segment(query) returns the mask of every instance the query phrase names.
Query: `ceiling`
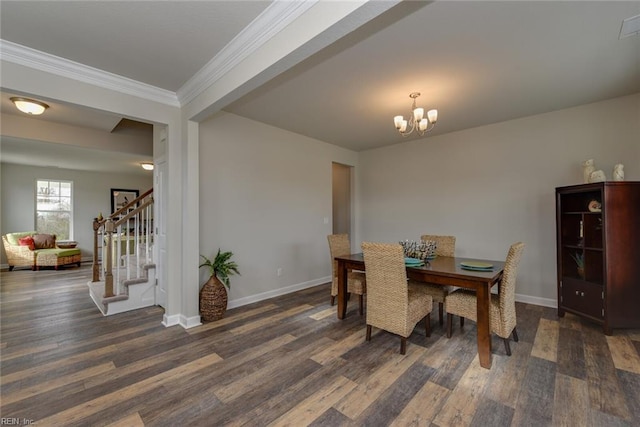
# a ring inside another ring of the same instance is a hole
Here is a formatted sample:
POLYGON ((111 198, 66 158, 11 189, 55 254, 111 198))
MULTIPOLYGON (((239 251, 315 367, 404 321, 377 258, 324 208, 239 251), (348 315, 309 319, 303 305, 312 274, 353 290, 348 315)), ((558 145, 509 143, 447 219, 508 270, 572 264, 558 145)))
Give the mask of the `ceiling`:
MULTIPOLYGON (((439 122, 431 134, 436 135, 542 113, 640 92, 640 36, 618 39, 622 20, 640 14, 640 1, 564 2, 401 2, 373 20, 241 98, 224 107, 226 111, 353 150, 359 151, 407 141, 393 129, 393 116, 410 112, 410 92, 422 92, 417 106, 439 109, 439 122)), ((3 0, 0 5, 0 38, 173 92, 177 91, 245 27, 271 4, 266 1, 158 1, 28 2, 3 0)), ((52 109, 47 112, 48 120, 67 120, 52 109)))
POLYGON ((0 32, 1 38, 50 54, 175 92, 192 76, 227 45, 235 36, 269 5, 269 1, 28 1, 6 1, 1 2, 0 32))

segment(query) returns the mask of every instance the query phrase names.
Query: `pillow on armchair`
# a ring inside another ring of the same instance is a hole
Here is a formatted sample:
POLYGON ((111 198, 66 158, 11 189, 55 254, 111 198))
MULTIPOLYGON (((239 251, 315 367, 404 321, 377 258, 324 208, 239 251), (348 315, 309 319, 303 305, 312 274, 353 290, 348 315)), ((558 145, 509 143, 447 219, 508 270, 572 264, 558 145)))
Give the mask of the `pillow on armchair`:
POLYGON ((56 247, 56 235, 46 234, 34 234, 33 239, 35 245, 35 249, 51 249, 56 247))
POLYGON ((28 246, 31 251, 35 250, 35 244, 34 240, 32 236, 27 236, 18 239, 18 242, 20 246, 28 246))

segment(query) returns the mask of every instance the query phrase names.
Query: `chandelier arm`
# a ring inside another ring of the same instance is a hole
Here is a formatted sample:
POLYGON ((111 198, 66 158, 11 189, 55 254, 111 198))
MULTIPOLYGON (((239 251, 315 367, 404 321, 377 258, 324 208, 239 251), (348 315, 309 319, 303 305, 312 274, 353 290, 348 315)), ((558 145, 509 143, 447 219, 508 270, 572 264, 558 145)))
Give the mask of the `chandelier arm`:
POLYGON ((412 127, 410 131, 400 132, 400 133, 403 137, 407 137, 411 134, 412 134, 415 128, 412 127))
POLYGON ((434 129, 435 126, 436 125, 430 122, 429 123, 427 127, 424 131, 422 131, 421 135, 423 135, 430 131, 434 129))
POLYGON ((410 118, 407 123, 407 127, 409 128, 410 126, 410 130, 404 132, 400 132, 403 137, 406 137, 412 134, 414 130, 416 130, 415 122, 414 121, 412 117, 410 115, 410 118))

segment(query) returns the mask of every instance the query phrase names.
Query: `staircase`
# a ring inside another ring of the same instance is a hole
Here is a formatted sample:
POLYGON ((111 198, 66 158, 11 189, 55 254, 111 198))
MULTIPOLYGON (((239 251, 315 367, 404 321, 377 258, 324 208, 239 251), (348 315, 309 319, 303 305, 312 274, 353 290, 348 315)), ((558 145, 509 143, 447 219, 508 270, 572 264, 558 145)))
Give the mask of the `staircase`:
POLYGON ((111 315, 154 305, 156 301, 156 272, 153 251, 153 188, 105 218, 95 218, 93 222, 94 240, 93 272, 92 279, 88 284, 91 298, 104 315, 111 315))

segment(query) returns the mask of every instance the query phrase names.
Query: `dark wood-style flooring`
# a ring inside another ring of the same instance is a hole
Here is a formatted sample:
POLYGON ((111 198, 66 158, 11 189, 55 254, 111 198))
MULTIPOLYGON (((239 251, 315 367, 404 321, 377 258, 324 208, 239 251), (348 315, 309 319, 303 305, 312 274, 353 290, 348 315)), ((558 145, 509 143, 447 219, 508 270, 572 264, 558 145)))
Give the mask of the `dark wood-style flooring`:
POLYGON ((467 321, 462 332, 457 321, 452 339, 446 339, 445 329, 437 324, 437 313, 432 313, 432 337, 426 338, 420 324, 411 337, 405 357, 399 354, 399 338, 377 330, 368 344, 364 339, 365 322, 357 313, 357 300, 350 300, 347 319, 339 321, 329 303, 329 284, 228 311, 225 319, 187 330, 178 326, 169 328, 161 326, 162 308, 154 307, 104 318, 88 296, 89 267, 58 270, 1 272, 1 415, 4 424, 15 421, 43 426, 238 426, 242 425, 385 426, 431 425, 444 426, 640 426, 640 330, 615 330, 613 336, 604 336, 600 327, 570 315, 558 320, 554 309, 524 304, 517 304, 519 342, 511 345, 513 356, 506 356, 501 340, 493 338, 493 369, 480 368, 476 352, 475 324, 467 321))

